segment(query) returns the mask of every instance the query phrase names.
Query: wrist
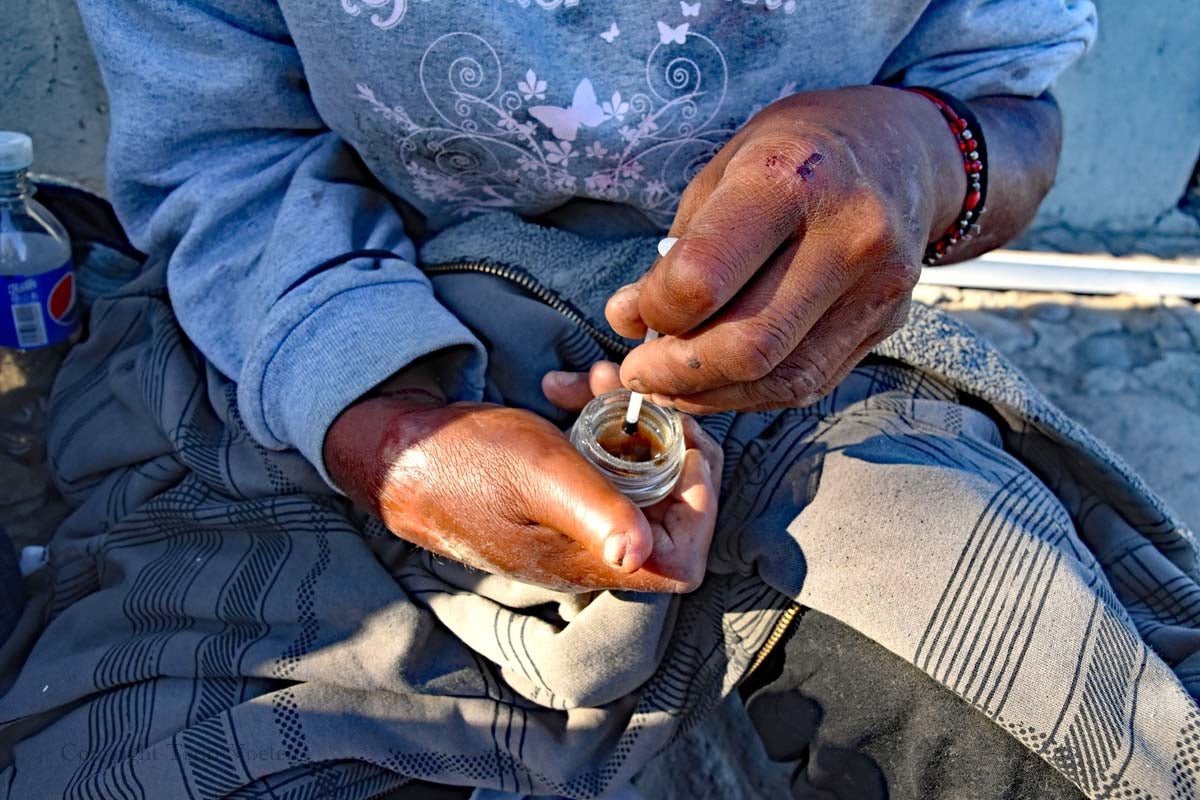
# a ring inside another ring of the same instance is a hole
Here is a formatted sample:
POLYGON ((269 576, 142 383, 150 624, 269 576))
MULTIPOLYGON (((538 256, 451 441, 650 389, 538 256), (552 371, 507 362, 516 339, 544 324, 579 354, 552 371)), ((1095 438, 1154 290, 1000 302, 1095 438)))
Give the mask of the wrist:
POLYGON ((392 466, 404 451, 415 444, 438 424, 429 417, 444 415, 447 409, 444 402, 434 404, 422 391, 399 390, 393 394, 378 395, 370 393, 349 406, 338 416, 328 430, 322 448, 325 467, 336 486, 344 492, 358 505, 377 513, 380 491, 392 466))
POLYGON ((927 205, 925 215, 928 225, 926 244, 930 244, 939 239, 945 230, 955 223, 962 210, 968 182, 963 163, 963 155, 958 146, 958 139, 935 104, 925 97, 909 91, 897 90, 907 101, 926 164, 922 196, 927 205))

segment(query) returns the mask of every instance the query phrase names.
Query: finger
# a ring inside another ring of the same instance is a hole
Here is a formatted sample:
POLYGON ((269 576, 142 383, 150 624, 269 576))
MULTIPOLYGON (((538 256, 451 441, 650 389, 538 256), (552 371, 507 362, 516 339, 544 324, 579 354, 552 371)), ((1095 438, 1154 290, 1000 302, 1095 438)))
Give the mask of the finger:
POLYGON ((605 316, 613 330, 623 337, 634 339, 639 339, 645 336, 647 329, 646 325, 641 318, 639 308, 640 285, 636 283, 620 287, 608 301, 605 307, 605 316))
MULTIPOLYGON (((704 518, 715 516, 717 501, 713 474, 703 453, 697 449, 690 449, 685 454, 685 462, 679 479, 670 496, 677 501, 675 507, 686 509, 686 514, 681 519, 711 523, 711 519, 704 518)), ((668 520, 672 517, 669 510, 668 520)), ((673 530, 668 524, 668 530, 673 530)))
POLYGON ((755 145, 740 149, 730 160, 718 185, 691 216, 674 249, 641 282, 638 301, 641 319, 650 327, 665 334, 679 335, 695 328, 729 301, 790 235, 802 233, 806 202, 812 194, 808 183, 782 165, 792 160, 771 152, 771 146, 755 145))
POLYGON ((622 363, 621 377, 632 390, 674 396, 689 395, 733 384, 757 381, 771 373, 799 344, 836 301, 850 291, 856 279, 844 255, 833 241, 808 238, 789 242, 726 309, 695 332, 679 337, 663 337, 636 347, 622 363))
POLYGON ((867 355, 874 347, 897 331, 907 320, 910 304, 906 302, 892 315, 887 325, 864 341, 843 363, 817 392, 818 396, 825 396, 834 390, 867 355))
MULTIPOLYGON (((682 194, 668 235, 677 238, 687 229, 691 218, 717 186, 728 162, 740 144, 739 137, 735 137, 712 158, 708 160, 700 171, 689 182, 682 194)), ((641 281, 619 288, 606 305, 605 314, 610 324, 619 335, 629 338, 639 339, 645 336, 647 327, 641 316, 639 305, 641 290, 641 281)), ((653 271, 661 258, 656 260, 649 271, 653 271)))
POLYGON ((708 463, 698 450, 690 450, 686 453, 682 474, 671 495, 672 503, 667 507, 662 526, 667 534, 669 543, 656 541, 655 557, 671 563, 674 574, 686 583, 699 584, 703 577, 716 521, 718 495, 708 463))
POLYGON ((723 471, 724 453, 719 443, 704 431, 697 420, 686 414, 681 414, 681 420, 683 425, 685 442, 688 448, 698 450, 709 467, 710 473, 716 477, 715 489, 719 489, 721 476, 723 471))
POLYGON ((869 304, 858 292, 841 299, 817 323, 796 349, 768 374, 757 380, 732 384, 689 395, 651 398, 692 414, 713 413, 729 409, 760 410, 807 406, 819 399, 823 392, 832 388, 839 372, 858 350, 867 350, 882 337, 877 335, 886 328, 887 322, 895 313, 894 307, 869 304))
MULTIPOLYGON (((520 576, 522 581, 556 590, 570 592, 627 589, 637 591, 678 592, 687 590, 678 579, 665 570, 653 570, 649 564, 632 573, 620 571, 595 558, 588 549, 564 549, 561 542, 562 534, 546 526, 532 525, 520 529, 520 535, 530 542, 528 550, 537 554, 532 564, 527 560, 511 568, 508 573, 520 576)), ((473 565, 491 572, 506 572, 503 567, 482 562, 473 565)), ((655 546, 666 534, 661 525, 654 525, 655 546)), ((454 559, 453 553, 442 553, 454 559)))
POLYGON ((551 370, 543 376, 542 387, 544 395, 558 407, 568 411, 579 412, 596 396, 621 387, 618 366, 612 362, 600 361, 593 365, 588 373, 551 370))
POLYGON ((623 584, 625 588, 653 591, 688 592, 696 588, 703 579, 715 525, 719 492, 720 475, 711 467, 711 461, 698 447, 686 450, 679 480, 668 497, 645 510, 654 534, 654 550, 642 569, 628 577, 623 584))
MULTIPOLYGON (((716 477, 712 484, 714 491, 719 490, 721 472, 723 468, 723 452, 719 444, 707 434, 693 417, 682 413, 680 417, 686 446, 685 457, 687 452, 698 452, 708 468, 708 473, 716 477)), ((652 526, 661 524, 668 509, 679 501, 678 491, 685 481, 681 476, 675 486, 676 490, 658 502, 642 510, 652 526)))
POLYGON ((558 371, 547 372, 542 378, 542 390, 547 399, 556 406, 567 411, 578 412, 594 397, 589 384, 589 373, 558 371))
POLYGON ((668 235, 677 238, 688 229, 692 218, 720 183, 728 164, 741 146, 745 138, 739 134, 732 139, 715 154, 688 183, 681 195, 668 235))
POLYGON ((588 374, 588 381, 590 389, 593 395, 597 396, 621 387, 618 365, 610 361, 600 361, 593 365, 588 374))
POLYGON ((652 531, 644 515, 629 499, 617 492, 605 478, 585 461, 564 438, 559 440, 547 440, 541 448, 535 463, 525 469, 513 488, 520 496, 527 521, 551 527, 585 546, 597 558, 621 572, 634 572, 644 564, 653 549, 652 531))

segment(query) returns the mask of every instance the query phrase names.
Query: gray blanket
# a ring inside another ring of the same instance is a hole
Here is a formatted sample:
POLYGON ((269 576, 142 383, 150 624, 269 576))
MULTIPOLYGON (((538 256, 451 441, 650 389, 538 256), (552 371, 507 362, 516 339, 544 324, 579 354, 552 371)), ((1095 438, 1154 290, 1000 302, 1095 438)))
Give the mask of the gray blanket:
MULTIPOLYGON (((962 326, 924 306, 830 397, 808 410, 713 417, 704 423, 724 444, 727 463, 718 531, 703 588, 684 598, 618 593, 563 595, 468 570, 405 544, 331 492, 296 452, 267 452, 247 436, 236 412, 236 386, 210 368, 179 331, 159 270, 153 269, 94 307, 90 338, 71 356, 55 388, 51 455, 63 492, 78 508, 50 544, 50 564, 32 577, 35 594, 17 632, 0 651, 0 668, 12 678, 0 703, 0 797, 374 797, 413 778, 591 798, 623 783, 731 690, 759 656, 785 610, 796 600, 845 622, 917 665, 1047 760, 1091 797, 1186 798, 1200 795, 1200 580, 1195 539, 1117 457, 1055 409, 996 353, 962 326)), ((582 367, 603 355, 598 344, 570 319, 496 278, 454 272, 434 279, 439 296, 489 344, 488 397, 554 414, 535 391, 540 370, 582 367)), ((602 297, 646 262, 646 241, 589 242, 499 216, 454 228, 422 249, 427 264, 483 260, 517 266, 594 321, 602 297), (554 264, 575 263, 594 281, 556 284, 554 264)))

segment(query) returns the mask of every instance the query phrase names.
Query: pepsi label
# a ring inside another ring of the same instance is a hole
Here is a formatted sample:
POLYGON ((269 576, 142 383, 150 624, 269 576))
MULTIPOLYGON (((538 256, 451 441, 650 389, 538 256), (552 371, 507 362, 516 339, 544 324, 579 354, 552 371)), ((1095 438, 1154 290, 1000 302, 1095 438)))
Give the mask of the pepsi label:
POLYGON ((55 344, 69 338, 78 326, 75 282, 72 270, 72 262, 69 260, 59 268, 36 275, 28 276, 18 275, 0 276, 0 346, 30 349, 55 344))

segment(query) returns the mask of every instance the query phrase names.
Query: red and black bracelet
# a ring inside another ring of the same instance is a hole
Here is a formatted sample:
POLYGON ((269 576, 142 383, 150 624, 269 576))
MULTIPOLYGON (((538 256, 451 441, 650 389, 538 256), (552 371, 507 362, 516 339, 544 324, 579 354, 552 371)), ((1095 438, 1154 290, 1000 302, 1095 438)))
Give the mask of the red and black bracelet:
POLYGON ((968 184, 962 208, 956 220, 941 236, 927 247, 922 260, 925 265, 933 265, 950 251, 952 247, 978 230, 978 220, 984 209, 987 191, 987 151, 982 131, 977 119, 966 104, 946 93, 926 87, 904 87, 906 91, 914 92, 930 100, 938 109, 949 124, 962 154, 968 184))

